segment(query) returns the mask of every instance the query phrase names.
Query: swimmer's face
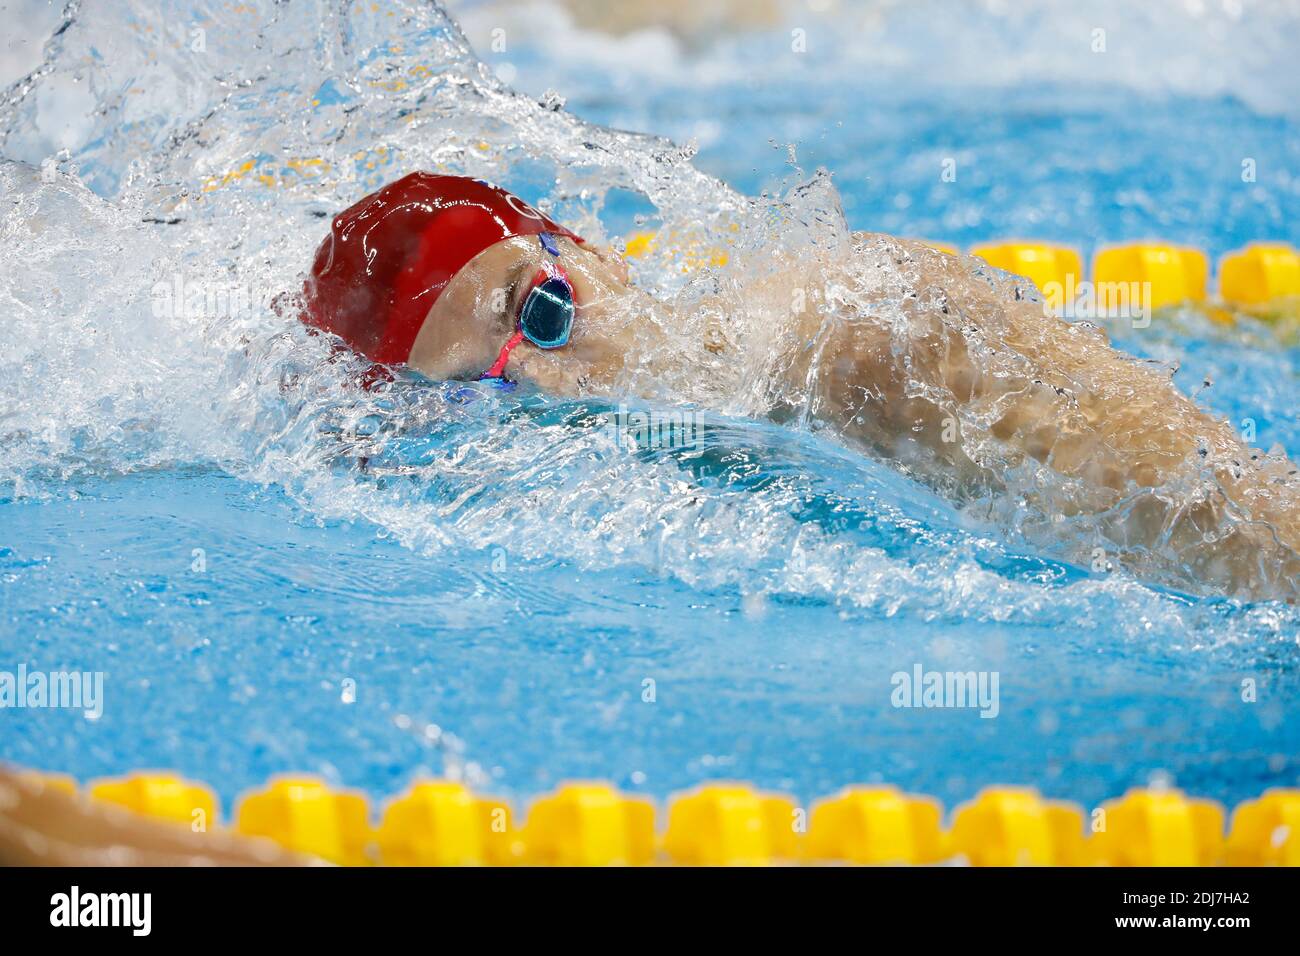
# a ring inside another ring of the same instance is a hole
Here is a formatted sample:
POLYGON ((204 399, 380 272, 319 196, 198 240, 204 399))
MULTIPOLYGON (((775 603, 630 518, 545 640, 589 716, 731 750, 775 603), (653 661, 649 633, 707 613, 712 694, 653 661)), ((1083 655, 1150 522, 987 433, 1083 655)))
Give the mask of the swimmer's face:
POLYGON ((561 264, 574 290, 575 314, 569 343, 557 349, 543 350, 525 339, 512 352, 506 368, 507 377, 566 395, 611 382, 623 364, 622 331, 628 297, 636 294, 629 288, 627 265, 615 255, 564 237, 554 237, 560 253, 558 260, 545 251, 536 235, 505 239, 485 249, 453 277, 431 309, 414 344, 408 364, 434 379, 474 379, 493 364, 501 348, 516 329, 520 306, 531 280, 547 261, 561 264))

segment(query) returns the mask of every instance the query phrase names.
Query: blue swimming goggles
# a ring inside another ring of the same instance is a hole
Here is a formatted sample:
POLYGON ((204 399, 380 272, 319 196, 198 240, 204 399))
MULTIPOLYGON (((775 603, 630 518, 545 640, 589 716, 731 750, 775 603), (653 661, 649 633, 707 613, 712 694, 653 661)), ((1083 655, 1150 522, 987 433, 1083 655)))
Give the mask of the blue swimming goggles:
MULTIPOLYGON (((569 342, 575 311, 574 291, 566 272, 558 262, 548 262, 535 275, 521 300, 516 320, 516 330, 501 349, 494 364, 479 376, 480 380, 498 379, 505 380, 505 369, 512 351, 525 339, 542 349, 561 348, 569 342)), ((541 233, 537 235, 543 248, 558 261, 559 249, 550 233, 541 233)))

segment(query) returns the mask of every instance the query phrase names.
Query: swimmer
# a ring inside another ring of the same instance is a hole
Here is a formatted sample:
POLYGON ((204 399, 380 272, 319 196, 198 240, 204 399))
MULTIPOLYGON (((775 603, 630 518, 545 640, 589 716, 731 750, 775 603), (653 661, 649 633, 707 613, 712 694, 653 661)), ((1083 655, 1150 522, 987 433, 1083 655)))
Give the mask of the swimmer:
POLYGON ((1300 501, 1292 462, 1253 450, 1173 386, 1166 371, 1114 349, 1098 326, 1064 321, 977 270, 973 261, 885 235, 858 233, 839 257, 786 263, 745 288, 746 302, 770 317, 761 342, 748 341, 727 323, 725 302, 702 303, 688 316, 629 283, 627 265, 501 189, 467 178, 414 172, 363 199, 336 217, 304 285, 304 319, 379 365, 406 365, 436 380, 472 379, 527 384, 561 396, 633 394, 662 399, 684 372, 700 383, 726 376, 764 395, 764 412, 776 420, 809 419, 941 490, 960 504, 1001 512, 1032 540, 1065 542, 1069 556, 1098 570, 1116 565, 1151 581, 1254 600, 1300 598, 1300 501))

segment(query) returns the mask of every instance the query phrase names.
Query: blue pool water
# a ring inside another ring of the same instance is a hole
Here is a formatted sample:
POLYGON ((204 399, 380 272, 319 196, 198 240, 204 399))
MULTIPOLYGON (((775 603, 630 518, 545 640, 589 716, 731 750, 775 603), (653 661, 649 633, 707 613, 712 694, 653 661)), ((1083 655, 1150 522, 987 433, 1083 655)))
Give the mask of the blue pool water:
MULTIPOLYGON (((275 773, 305 770, 383 798, 421 775, 448 773, 521 800, 572 777, 597 777, 659 797, 709 778, 744 779, 810 799, 852 782, 888 781, 956 804, 989 783, 1024 783, 1089 805, 1156 778, 1230 803, 1300 779, 1300 613, 1287 605, 1187 596, 1068 564, 962 512, 894 469, 814 432, 750 418, 736 401, 692 405, 701 438, 691 450, 625 447, 610 437, 608 404, 405 382, 381 397, 358 395, 307 336, 260 304, 223 322, 172 321, 151 310, 151 288, 177 273, 274 291, 290 288, 322 231, 320 216, 408 165, 454 162, 512 183, 532 198, 568 175, 562 209, 600 217, 608 236, 683 220, 673 198, 720 194, 701 173, 642 161, 663 145, 568 125, 568 113, 493 100, 483 77, 415 93, 383 87, 418 55, 453 76, 469 68, 438 8, 398 4, 404 52, 384 17, 330 13, 315 51, 288 42, 318 17, 310 4, 250 24, 193 4, 163 17, 132 4, 94 9, 70 28, 43 84, 4 113, 5 236, 24 236, 22 257, 7 243, 0 284, 0 630, 0 667, 105 672, 104 715, 93 722, 70 710, 0 710, 0 759, 88 777, 163 766, 212 783, 226 804, 275 773), (924 668, 998 673, 999 714, 891 707, 892 674, 924 668), (209 60, 126 55, 146 24, 206 22, 209 60), (336 178, 294 180, 283 161, 327 142, 336 178), (564 172, 596 141, 613 157, 601 172, 564 172), (526 127, 555 158, 512 154, 510 135, 526 127), (277 187, 247 176, 204 190, 248 157, 277 187), (65 144, 57 181, 42 184, 36 169, 65 144), (143 84, 165 91, 120 105, 112 91, 143 84), (109 119, 84 119, 86 85, 109 119), (85 67, 89 48, 121 67, 85 67), (440 153, 467 129, 468 153, 440 153), (213 88, 212 75, 253 81, 213 88)), ((941 78, 896 92, 907 67, 856 62, 847 48, 782 71, 772 51, 788 42, 784 26, 696 45, 674 40, 672 70, 603 82, 594 65, 539 44, 511 47, 516 85, 536 98, 551 87, 570 98, 565 109, 590 122, 686 138, 704 132, 694 165, 743 193, 785 195, 819 164, 831 168, 850 225, 965 243, 1026 234, 1082 246, 1155 234, 1220 252, 1259 237, 1299 241, 1300 133, 1254 70, 1204 82, 1176 71, 1162 88, 1121 69, 1094 87, 1037 67, 1032 32, 999 51, 1014 63, 958 92, 941 78), (939 163, 956 155, 958 182, 940 183, 939 163), (1257 159, 1258 182, 1241 182, 1241 156, 1257 159)), ((1259 322, 1227 329, 1188 309, 1116 338, 1130 352, 1178 364, 1177 381, 1215 412, 1257 428, 1255 444, 1300 454, 1300 349, 1259 322)), ((900 13, 884 33, 905 46, 987 35, 987 14, 927 35, 900 13)), ((464 4, 468 35, 492 20, 484 5, 464 4)))
POLYGON ((1100 245, 1152 238, 1183 242, 1217 256, 1251 241, 1300 239, 1300 142, 1293 105, 1300 96, 1300 70, 1294 65, 1296 13, 1273 4, 1253 4, 1242 17, 1230 16, 1231 4, 1059 2, 945 4, 941 2, 834 4, 826 15, 792 12, 785 27, 722 36, 696 52, 650 30, 616 38, 583 32, 557 5, 532 4, 511 15, 509 4, 464 0, 453 4, 484 61, 535 97, 553 89, 567 96, 566 107, 593 121, 625 129, 653 131, 699 147, 696 165, 751 195, 781 183, 797 167, 830 169, 852 227, 947 241, 960 246, 1018 236, 1070 244, 1088 253, 1100 245), (1106 51, 1093 53, 1090 33, 1100 25, 1107 27, 1106 51), (792 53, 790 28, 805 29, 805 53, 792 53), (506 49, 494 48, 492 30, 506 30, 506 49), (954 161, 952 182, 940 178, 947 159, 954 161))

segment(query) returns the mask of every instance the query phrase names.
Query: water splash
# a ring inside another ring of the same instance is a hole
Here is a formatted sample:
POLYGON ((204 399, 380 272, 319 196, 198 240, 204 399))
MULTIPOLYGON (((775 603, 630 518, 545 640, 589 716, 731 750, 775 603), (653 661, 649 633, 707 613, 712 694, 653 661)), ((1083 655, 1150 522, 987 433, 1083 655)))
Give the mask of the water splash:
MULTIPOLYGON (((595 127, 565 112, 553 98, 539 102, 511 91, 483 67, 440 6, 420 3, 339 8, 330 4, 82 7, 73 2, 39 69, 8 92, 0 118, 4 195, 3 373, 7 379, 0 481, 12 497, 61 494, 85 477, 182 466, 214 466, 247 480, 282 487, 319 519, 365 520, 416 550, 494 542, 536 557, 561 554, 593 567, 613 559, 661 569, 692 585, 809 594, 886 609, 910 606, 938 616, 971 613, 1001 620, 1044 608, 1043 585, 1107 590, 1061 561, 1079 561, 1097 528, 1050 533, 1052 496, 1026 514, 1021 501, 962 514, 842 446, 815 422, 816 390, 790 390, 772 370, 789 330, 784 300, 746 291, 780 269, 816 269, 841 256, 852 241, 829 176, 820 173, 753 200, 693 168, 690 153, 664 140, 595 127), (702 453, 728 463, 713 474, 670 453, 614 454, 601 427, 611 411, 534 399, 517 409, 501 398, 399 383, 367 393, 353 385, 357 369, 270 306, 276 294, 296 287, 328 215, 365 191, 415 167, 448 170, 501 180, 597 240, 609 240, 600 216, 629 207, 683 244, 726 244, 729 269, 684 275, 668 252, 639 263, 638 280, 676 306, 673 355, 646 357, 661 390, 695 406, 712 429, 702 453), (745 420, 781 410, 813 433, 798 436, 745 420), (723 359, 688 347, 716 333, 735 347, 723 359)), ((849 308, 884 289, 886 322, 901 330, 915 275, 887 247, 863 248, 838 296, 849 308)), ((1021 490, 1042 486, 1049 470, 1016 464, 989 442, 968 451, 1021 490)), ((972 433, 988 431, 971 413, 972 433)))

